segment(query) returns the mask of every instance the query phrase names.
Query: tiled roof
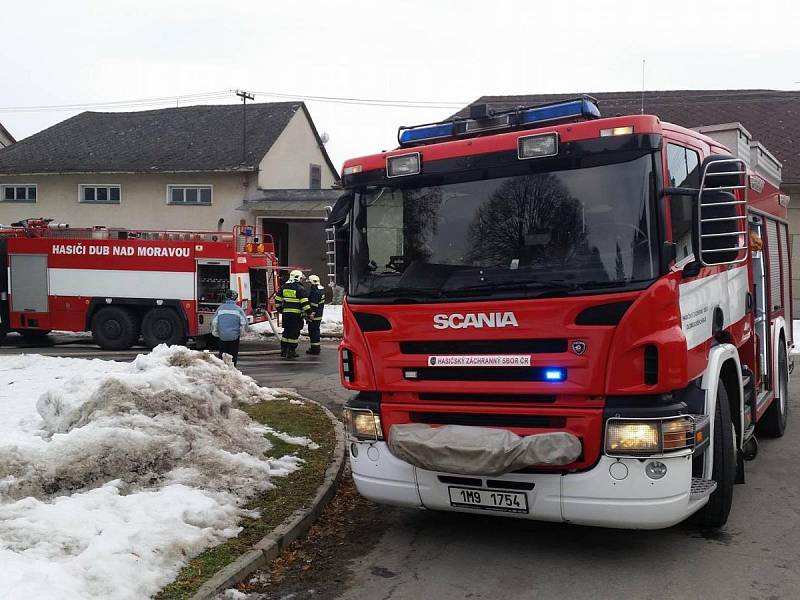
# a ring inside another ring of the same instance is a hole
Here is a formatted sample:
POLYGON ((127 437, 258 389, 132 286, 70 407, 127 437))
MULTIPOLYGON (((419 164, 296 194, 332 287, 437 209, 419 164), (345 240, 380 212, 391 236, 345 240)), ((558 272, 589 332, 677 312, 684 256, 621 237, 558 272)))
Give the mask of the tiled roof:
POLYGON ((77 172, 157 172, 254 170, 297 111, 305 108, 301 102, 247 104, 246 155, 242 161, 242 108, 241 104, 184 107, 134 112, 84 112, 0 150, 0 174, 13 174, 77 172))
MULTIPOLYGON (((783 164, 783 182, 788 183, 800 183, 800 91, 754 90, 680 90, 676 91, 644 91, 644 113, 658 115, 662 120, 686 127, 696 127, 722 123, 739 122, 783 164)), ((605 117, 620 114, 639 114, 642 107, 642 92, 589 93, 598 100, 601 112, 605 117)), ((547 94, 481 97, 474 103, 487 103, 495 109, 513 108, 517 106, 538 104, 577 97, 580 93, 567 94, 547 94)), ((457 114, 465 117, 468 113, 466 108, 457 114)))

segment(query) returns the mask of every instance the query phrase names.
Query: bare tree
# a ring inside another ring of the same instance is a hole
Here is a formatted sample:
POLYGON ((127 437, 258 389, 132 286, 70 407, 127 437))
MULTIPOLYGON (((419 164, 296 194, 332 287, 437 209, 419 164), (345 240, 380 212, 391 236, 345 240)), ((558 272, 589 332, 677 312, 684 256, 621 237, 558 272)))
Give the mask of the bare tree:
POLYGON ((510 178, 494 192, 487 203, 480 207, 469 229, 471 244, 468 260, 474 264, 485 266, 508 266, 513 259, 519 259, 522 265, 566 263, 578 248, 584 248, 586 244, 581 205, 553 174, 534 174, 522 177, 510 178))

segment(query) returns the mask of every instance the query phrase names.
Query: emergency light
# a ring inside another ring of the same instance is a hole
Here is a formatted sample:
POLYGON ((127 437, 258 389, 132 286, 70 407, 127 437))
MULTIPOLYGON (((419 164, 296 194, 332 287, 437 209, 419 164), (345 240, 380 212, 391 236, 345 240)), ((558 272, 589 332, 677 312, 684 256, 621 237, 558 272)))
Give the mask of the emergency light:
POLYGON ((571 121, 577 119, 592 119, 601 117, 596 99, 589 96, 583 96, 579 98, 536 106, 518 108, 493 114, 486 108, 480 111, 471 111, 472 115, 485 114, 483 118, 460 118, 448 121, 409 127, 400 127, 398 133, 398 141, 401 147, 434 142, 449 138, 465 137, 492 130, 524 128, 562 121, 571 121))
POLYGON ((566 376, 566 370, 562 368, 547 368, 544 373, 544 377, 546 381, 554 382, 563 381, 566 376))

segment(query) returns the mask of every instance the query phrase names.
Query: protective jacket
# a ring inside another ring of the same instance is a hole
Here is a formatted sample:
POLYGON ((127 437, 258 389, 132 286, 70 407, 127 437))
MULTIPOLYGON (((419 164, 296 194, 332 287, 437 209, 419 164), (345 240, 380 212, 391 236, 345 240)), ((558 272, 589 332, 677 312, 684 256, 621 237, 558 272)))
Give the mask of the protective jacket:
POLYGON ((219 306, 214 315, 212 322, 212 334, 223 341, 230 341, 238 339, 246 329, 247 325, 247 321, 246 316, 242 308, 236 304, 235 300, 228 300, 219 306))
POLYGON ((311 320, 316 321, 321 321, 323 316, 325 301, 325 297, 324 288, 321 286, 316 286, 309 292, 309 300, 312 312, 311 320))
POLYGON ((277 310, 284 315, 291 314, 303 315, 309 313, 311 308, 306 289, 301 283, 294 281, 288 281, 280 288, 275 297, 275 303, 277 310))

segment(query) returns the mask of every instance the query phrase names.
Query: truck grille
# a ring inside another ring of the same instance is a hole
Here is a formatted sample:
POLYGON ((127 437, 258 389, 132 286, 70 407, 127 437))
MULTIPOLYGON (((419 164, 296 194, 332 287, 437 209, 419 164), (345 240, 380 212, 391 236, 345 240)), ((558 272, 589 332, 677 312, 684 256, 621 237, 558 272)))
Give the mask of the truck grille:
POLYGON ((436 401, 473 402, 506 403, 552 403, 556 401, 556 395, 532 394, 492 394, 488 393, 484 394, 466 393, 437 393, 423 392, 419 394, 419 400, 436 401))
POLYGON ((483 427, 488 427, 542 429, 553 429, 564 428, 566 424, 566 419, 562 417, 553 417, 528 415, 453 413, 434 412, 412 412, 410 416, 412 422, 434 425, 459 425, 483 427))
POLYGON ((400 343, 400 349, 403 354, 410 354, 414 355, 425 354, 523 354, 562 353, 567 351, 567 339, 523 339, 521 340, 471 340, 409 341, 400 343))
POLYGON ((514 381, 537 382, 547 381, 544 373, 550 369, 543 367, 504 367, 500 368, 486 367, 421 367, 417 368, 408 368, 404 369, 405 378, 420 381, 488 381, 499 382, 514 381))

